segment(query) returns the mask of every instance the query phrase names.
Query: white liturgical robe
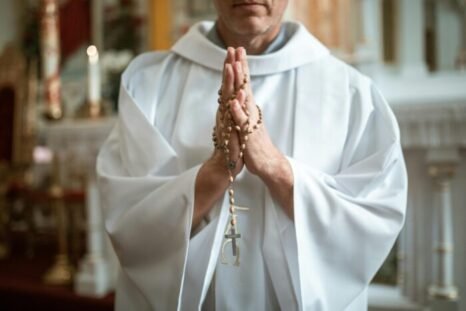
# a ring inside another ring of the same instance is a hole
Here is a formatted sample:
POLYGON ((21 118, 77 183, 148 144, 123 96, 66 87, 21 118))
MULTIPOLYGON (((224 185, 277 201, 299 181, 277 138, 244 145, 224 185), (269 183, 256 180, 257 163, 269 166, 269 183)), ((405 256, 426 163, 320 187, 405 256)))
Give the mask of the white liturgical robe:
MULTIPOLYGON (((238 211, 240 266, 222 265, 220 257, 228 215, 228 196, 218 202, 200 228, 191 234, 196 173, 213 152, 211 137, 217 106, 217 91, 221 83, 223 63, 226 51, 205 38, 213 24, 205 21, 196 25, 167 52, 148 53, 135 59, 122 76, 118 122, 99 154, 97 167, 107 229, 121 265, 116 298, 116 310, 367 310, 367 285, 388 254, 403 224, 406 201, 407 180, 396 121, 389 107, 371 80, 338 60, 300 24, 286 23, 293 33, 281 50, 268 54, 248 57, 254 99, 262 109, 264 122, 274 144, 288 158, 294 177, 294 220, 289 219, 259 178, 243 169, 235 183, 235 198, 238 205, 248 207, 249 211, 238 211)), ((231 249, 229 244, 225 252, 231 261, 231 249)))

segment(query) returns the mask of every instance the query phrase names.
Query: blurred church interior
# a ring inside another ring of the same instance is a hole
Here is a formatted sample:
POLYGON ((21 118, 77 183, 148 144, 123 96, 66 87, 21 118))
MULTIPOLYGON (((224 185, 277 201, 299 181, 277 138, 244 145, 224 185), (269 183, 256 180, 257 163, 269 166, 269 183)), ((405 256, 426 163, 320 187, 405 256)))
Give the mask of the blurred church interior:
MULTIPOLYGON (((0 310, 31 310, 38 307, 45 310, 112 310, 118 263, 104 232, 94 170, 97 151, 115 122, 120 75, 133 57, 142 52, 169 48, 195 21, 216 19, 212 0, 0 0, 0 310)), ((373 78, 386 96, 398 119, 409 177, 409 201, 405 227, 391 253, 370 286, 369 310, 466 310, 466 14, 466 0, 291 0, 285 19, 300 21, 339 57, 373 78)))

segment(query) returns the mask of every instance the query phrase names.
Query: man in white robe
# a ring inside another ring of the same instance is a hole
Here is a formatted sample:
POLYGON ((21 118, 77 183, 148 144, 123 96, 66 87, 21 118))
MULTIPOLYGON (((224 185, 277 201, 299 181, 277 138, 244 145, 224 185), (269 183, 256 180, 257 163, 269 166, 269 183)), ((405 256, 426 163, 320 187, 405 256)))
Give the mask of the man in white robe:
POLYGON ((299 23, 280 23, 287 0, 242 1, 215 0, 219 17, 216 24, 205 22, 196 24, 169 51, 144 54, 133 61, 123 75, 120 94, 118 122, 99 154, 97 166, 106 227, 121 265, 116 298, 116 310, 367 310, 367 286, 391 248, 403 224, 406 199, 407 180, 396 121, 389 107, 371 80, 339 61, 299 23), (240 106, 248 106, 252 119, 257 120, 256 104, 262 109, 264 126, 250 135, 243 161, 236 166, 234 187, 237 204, 250 209, 238 212, 240 267, 221 264, 221 255, 225 229, 229 221, 228 195, 221 195, 228 187, 228 172, 221 164, 223 155, 213 149, 211 128, 216 125, 218 88, 229 95, 243 74, 248 75, 248 85, 231 103, 231 115, 239 124, 247 118, 240 106), (225 46, 245 46, 249 56, 240 48, 227 51, 212 41, 212 31, 216 31, 225 46), (261 34, 246 36, 240 31, 256 31, 261 34), (266 50, 273 45, 277 47, 271 53, 266 50), (275 42, 281 33, 283 43, 275 42))

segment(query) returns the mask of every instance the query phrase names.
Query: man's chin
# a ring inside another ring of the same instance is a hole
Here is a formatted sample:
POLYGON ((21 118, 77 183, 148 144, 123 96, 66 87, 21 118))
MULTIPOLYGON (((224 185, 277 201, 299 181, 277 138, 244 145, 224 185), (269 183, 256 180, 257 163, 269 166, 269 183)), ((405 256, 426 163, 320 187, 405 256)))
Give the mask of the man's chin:
POLYGON ((263 34, 267 32, 271 27, 268 23, 264 23, 264 21, 254 17, 251 17, 244 20, 240 23, 238 23, 236 31, 238 34, 246 36, 255 36, 263 34))

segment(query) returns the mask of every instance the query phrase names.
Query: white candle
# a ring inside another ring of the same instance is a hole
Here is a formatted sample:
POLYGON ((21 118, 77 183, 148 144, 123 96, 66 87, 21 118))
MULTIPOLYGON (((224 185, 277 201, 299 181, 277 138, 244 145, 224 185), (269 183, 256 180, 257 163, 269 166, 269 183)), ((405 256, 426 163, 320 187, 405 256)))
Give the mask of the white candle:
POLYGON ((96 47, 92 45, 88 47, 87 51, 88 59, 88 101, 90 105, 100 105, 101 95, 101 81, 100 74, 99 57, 98 52, 96 47))
POLYGON ((62 117, 62 110, 60 89, 61 88, 59 68, 60 64, 60 51, 58 11, 56 0, 42 0, 41 38, 42 60, 42 73, 45 86, 46 108, 46 112, 47 116, 53 119, 58 119, 62 117))

